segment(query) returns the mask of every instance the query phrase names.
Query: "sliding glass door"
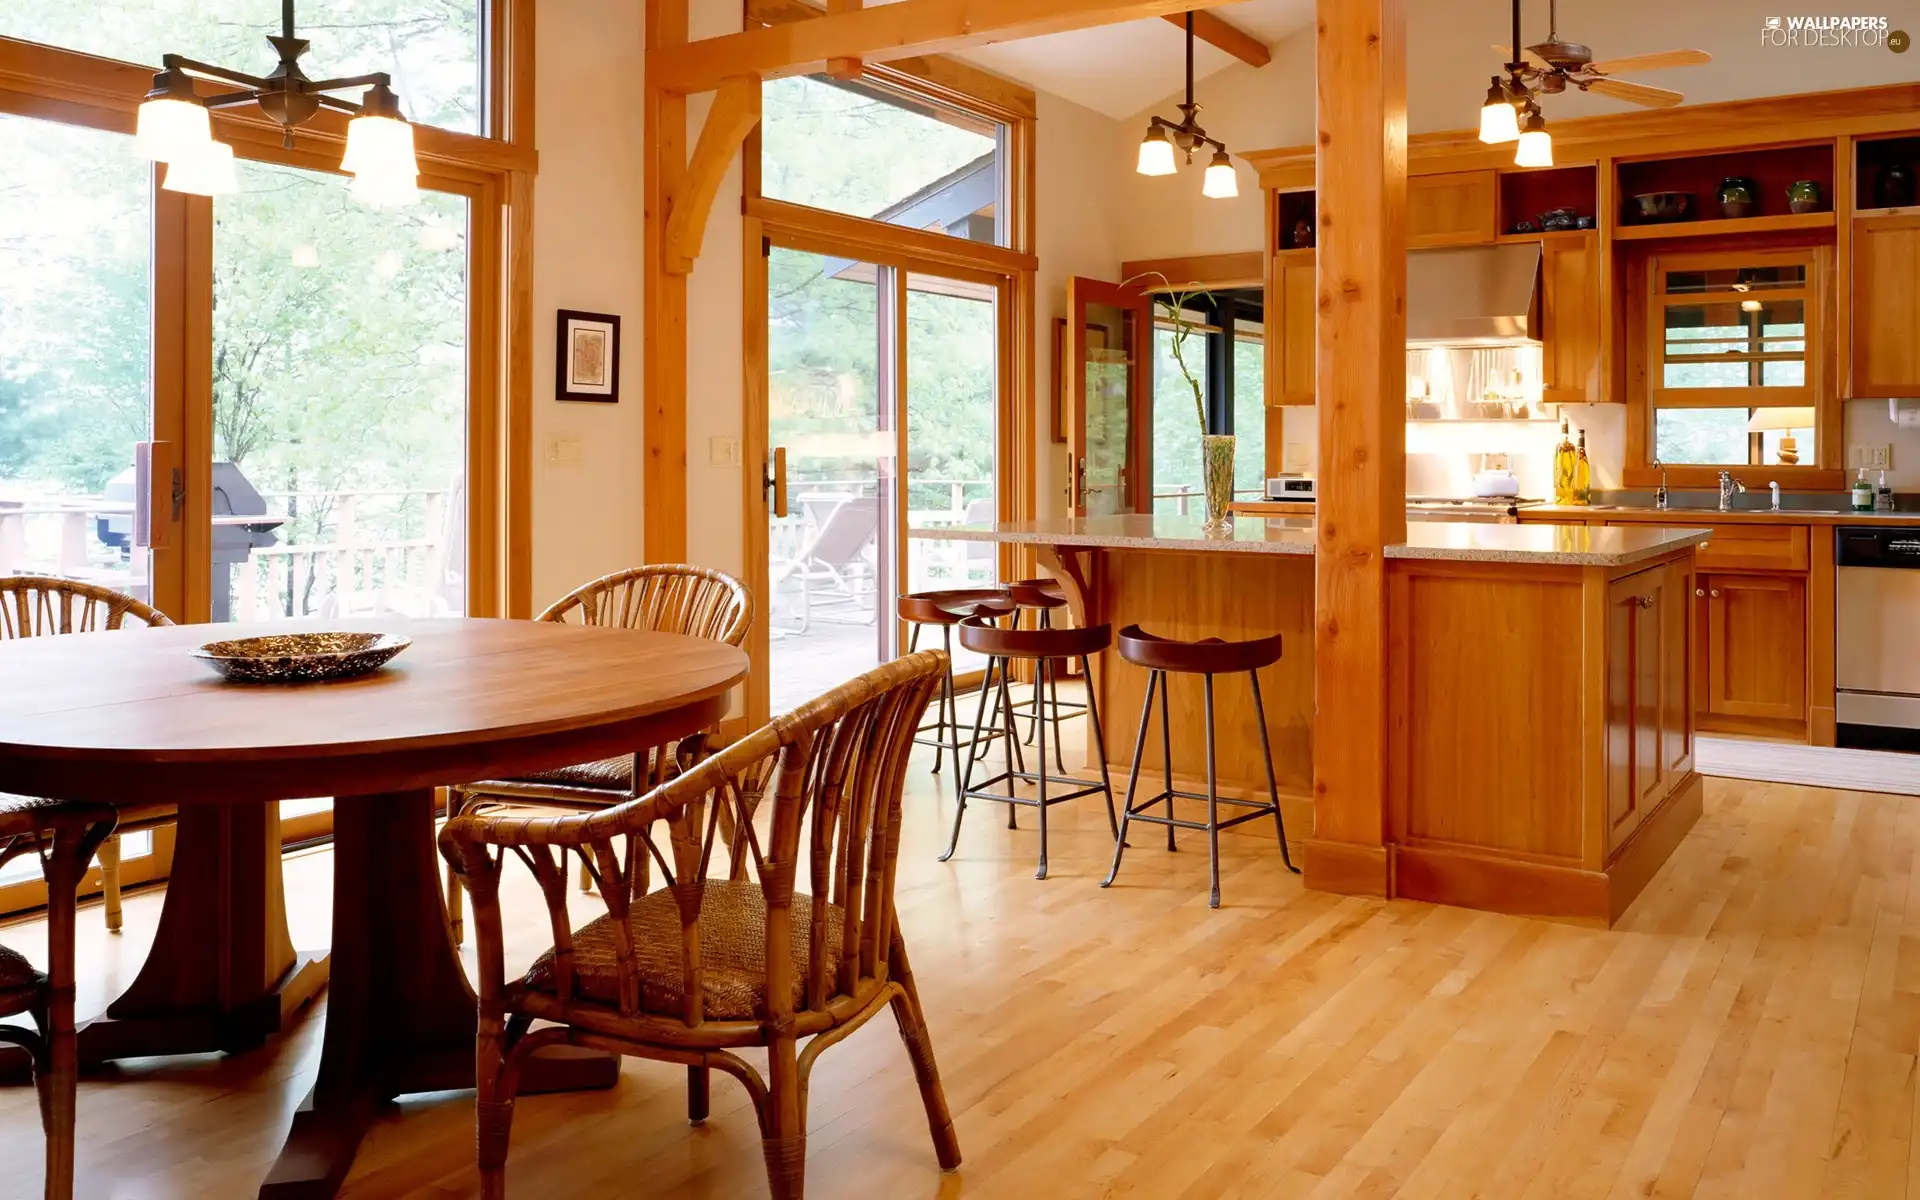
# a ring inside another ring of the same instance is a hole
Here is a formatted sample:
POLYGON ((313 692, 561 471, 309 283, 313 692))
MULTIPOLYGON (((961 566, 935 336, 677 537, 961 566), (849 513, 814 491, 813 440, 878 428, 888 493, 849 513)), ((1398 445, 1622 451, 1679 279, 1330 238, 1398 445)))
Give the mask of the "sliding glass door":
MULTIPOLYGON (((998 578, 996 555, 985 543, 909 539, 908 530, 995 519, 1001 288, 991 281, 961 279, 775 246, 767 255, 767 444, 777 464, 767 511, 768 686, 771 713, 784 711, 901 652, 907 643, 895 617, 895 598, 904 591, 986 585, 998 578)), ((982 665, 955 649, 962 669, 982 665)))

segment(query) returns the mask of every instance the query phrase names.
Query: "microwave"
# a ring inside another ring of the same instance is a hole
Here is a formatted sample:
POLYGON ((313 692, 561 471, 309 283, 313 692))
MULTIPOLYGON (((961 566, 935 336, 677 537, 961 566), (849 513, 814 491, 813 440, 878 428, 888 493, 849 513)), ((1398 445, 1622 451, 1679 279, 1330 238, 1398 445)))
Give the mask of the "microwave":
POLYGON ((1265 497, 1270 501, 1316 502, 1316 482, 1313 478, 1297 474, 1286 474, 1266 480, 1265 497))

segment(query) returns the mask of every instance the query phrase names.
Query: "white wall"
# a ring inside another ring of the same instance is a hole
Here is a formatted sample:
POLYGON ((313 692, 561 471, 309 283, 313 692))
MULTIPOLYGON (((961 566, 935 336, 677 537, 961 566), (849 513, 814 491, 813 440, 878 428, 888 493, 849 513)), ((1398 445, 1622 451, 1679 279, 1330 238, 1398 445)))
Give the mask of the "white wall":
POLYGON ((533 515, 533 602, 536 611, 580 583, 641 560, 642 399, 640 353, 644 297, 641 290, 643 169, 642 114, 631 89, 644 70, 643 6, 608 5, 597 0, 542 0, 536 10, 536 138, 540 157, 534 204, 533 515), (554 398, 555 311, 560 308, 615 313, 622 318, 619 403, 561 403, 554 398))

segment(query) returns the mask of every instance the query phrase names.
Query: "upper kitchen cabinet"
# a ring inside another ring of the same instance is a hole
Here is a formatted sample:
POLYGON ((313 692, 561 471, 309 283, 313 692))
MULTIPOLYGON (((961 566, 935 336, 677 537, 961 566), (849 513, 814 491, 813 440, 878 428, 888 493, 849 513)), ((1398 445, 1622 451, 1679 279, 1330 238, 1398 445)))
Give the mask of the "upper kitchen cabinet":
POLYGON ((1406 240, 1409 249, 1486 244, 1494 242, 1497 230, 1498 175, 1492 169, 1411 176, 1407 179, 1406 240))
POLYGON ((1586 403, 1604 399, 1599 378, 1601 332, 1600 253, 1598 232, 1592 230, 1569 235, 1553 235, 1544 238, 1541 265, 1542 298, 1543 400, 1547 403, 1586 403))
POLYGON ((1273 406, 1314 404, 1316 391, 1316 359, 1317 271, 1315 250, 1283 250, 1274 256, 1266 322, 1268 403, 1273 406))
POLYGON ((1852 244, 1853 292, 1852 396, 1871 398, 1920 395, 1920 269, 1920 213, 1858 218, 1854 223, 1852 244))

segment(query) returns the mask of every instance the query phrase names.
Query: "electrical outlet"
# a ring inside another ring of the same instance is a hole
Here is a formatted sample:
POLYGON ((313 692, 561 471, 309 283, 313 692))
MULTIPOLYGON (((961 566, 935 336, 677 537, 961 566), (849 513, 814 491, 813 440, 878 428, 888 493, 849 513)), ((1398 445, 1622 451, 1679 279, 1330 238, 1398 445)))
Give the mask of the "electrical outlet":
POLYGON ((741 444, 739 438, 720 436, 710 437, 710 465, 720 467, 738 467, 741 462, 741 444))
POLYGON ((1848 460, 1849 467, 1855 469, 1891 469, 1892 446, 1888 443, 1850 444, 1848 460))

